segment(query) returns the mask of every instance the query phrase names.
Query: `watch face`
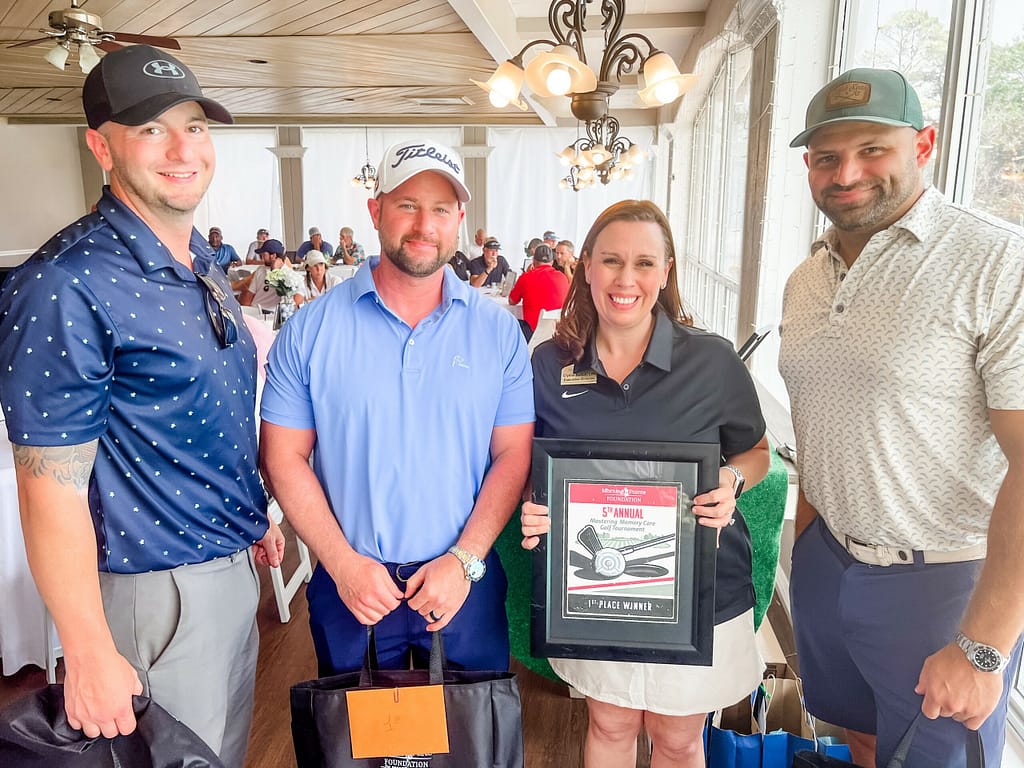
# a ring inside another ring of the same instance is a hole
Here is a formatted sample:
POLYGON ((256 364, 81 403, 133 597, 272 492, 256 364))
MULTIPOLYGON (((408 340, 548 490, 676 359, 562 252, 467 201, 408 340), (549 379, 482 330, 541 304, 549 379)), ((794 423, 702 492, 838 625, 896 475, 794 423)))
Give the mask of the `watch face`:
POLYGON ((980 645, 975 647, 972 654, 972 661, 979 670, 992 672, 996 671, 1000 668, 1002 660, 1000 654, 994 649, 988 646, 980 645))
POLYGON ((474 560, 467 564, 465 568, 467 577, 474 582, 479 581, 484 576, 486 569, 484 562, 480 560, 474 560))

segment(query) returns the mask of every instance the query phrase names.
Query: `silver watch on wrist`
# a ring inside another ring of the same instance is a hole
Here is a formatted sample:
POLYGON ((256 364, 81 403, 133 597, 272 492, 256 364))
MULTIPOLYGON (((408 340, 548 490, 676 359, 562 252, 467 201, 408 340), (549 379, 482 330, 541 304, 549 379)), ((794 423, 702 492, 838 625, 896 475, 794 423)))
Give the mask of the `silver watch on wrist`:
POLYGON ((973 641, 961 632, 957 632, 954 641, 963 651, 974 668, 979 671, 997 673, 1001 672, 1006 666, 1009 659, 1001 654, 999 650, 989 645, 973 641))
POLYGON ((448 548, 448 553, 452 554, 462 563, 464 570, 466 579, 471 582, 477 582, 481 580, 486 572, 486 565, 482 560, 466 550, 456 545, 448 548))

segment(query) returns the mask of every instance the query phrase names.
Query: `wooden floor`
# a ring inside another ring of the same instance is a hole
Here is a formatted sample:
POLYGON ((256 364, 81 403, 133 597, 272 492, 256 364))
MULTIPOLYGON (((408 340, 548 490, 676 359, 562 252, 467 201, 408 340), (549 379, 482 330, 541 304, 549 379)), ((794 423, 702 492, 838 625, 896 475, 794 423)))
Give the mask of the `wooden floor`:
MULTIPOLYGON (((261 639, 256 685, 254 720, 246 767, 251 768, 293 768, 295 764, 290 731, 289 688, 294 682, 316 677, 316 666, 308 626, 308 613, 303 589, 292 601, 292 620, 287 624, 280 624, 268 571, 261 568, 262 593, 258 617, 261 639)), ((569 698, 566 687, 513 663, 513 668, 519 675, 523 712, 526 768, 583 768, 582 749, 587 717, 583 700, 569 698)), ((44 685, 44 672, 30 665, 11 677, 0 677, 0 707, 21 695, 44 685)), ((286 555, 285 572, 290 574, 294 548, 290 548, 286 555)), ((641 755, 637 766, 645 767, 650 763, 641 755)), ((58 665, 58 680, 62 675, 64 666, 58 665)))

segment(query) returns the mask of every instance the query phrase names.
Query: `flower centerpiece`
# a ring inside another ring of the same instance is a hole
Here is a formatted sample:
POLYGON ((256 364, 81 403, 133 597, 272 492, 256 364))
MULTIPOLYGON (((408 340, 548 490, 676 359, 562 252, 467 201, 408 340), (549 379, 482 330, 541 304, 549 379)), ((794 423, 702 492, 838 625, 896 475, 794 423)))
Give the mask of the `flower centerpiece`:
POLYGON ((302 276, 296 271, 287 267, 270 270, 267 274, 266 282, 279 296, 278 308, 274 326, 276 330, 295 312, 296 306, 293 296, 301 290, 303 282, 302 276))

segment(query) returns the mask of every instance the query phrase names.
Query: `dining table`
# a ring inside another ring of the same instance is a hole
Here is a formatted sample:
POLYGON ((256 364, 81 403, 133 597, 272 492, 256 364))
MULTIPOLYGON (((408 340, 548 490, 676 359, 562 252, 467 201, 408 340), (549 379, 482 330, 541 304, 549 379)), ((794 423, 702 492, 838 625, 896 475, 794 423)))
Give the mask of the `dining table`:
POLYGON ((26 556, 19 511, 18 495, 11 444, 8 439, 5 424, 0 421, 0 658, 2 675, 12 675, 28 664, 33 664, 52 673, 53 657, 60 655, 59 642, 48 614, 33 581, 26 556))

